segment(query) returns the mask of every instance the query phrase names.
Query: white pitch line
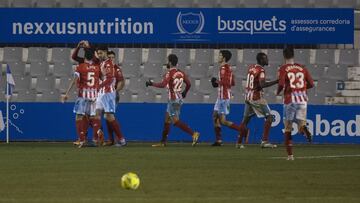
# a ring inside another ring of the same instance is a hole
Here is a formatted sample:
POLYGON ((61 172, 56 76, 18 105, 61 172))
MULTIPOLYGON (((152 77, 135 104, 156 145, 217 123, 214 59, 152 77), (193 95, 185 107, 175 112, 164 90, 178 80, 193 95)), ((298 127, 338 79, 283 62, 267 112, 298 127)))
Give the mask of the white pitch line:
MULTIPOLYGON (((331 158, 339 158, 356 157, 360 157, 360 154, 355 154, 353 155, 331 155, 315 156, 298 156, 300 157, 295 156, 295 159, 314 159, 331 158)), ((271 157, 271 159, 286 159, 285 155, 284 157, 271 157)))

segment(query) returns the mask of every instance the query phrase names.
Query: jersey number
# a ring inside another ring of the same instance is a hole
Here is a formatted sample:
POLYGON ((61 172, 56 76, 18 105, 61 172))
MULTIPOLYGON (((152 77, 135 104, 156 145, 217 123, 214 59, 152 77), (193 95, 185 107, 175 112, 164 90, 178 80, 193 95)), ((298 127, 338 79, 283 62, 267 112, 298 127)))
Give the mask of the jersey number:
POLYGON ((304 82, 304 74, 302 72, 292 73, 294 72, 291 72, 287 73, 287 75, 290 81, 290 87, 293 89, 299 89, 303 88, 305 83, 304 82))
POLYGON ((174 86, 174 91, 176 92, 180 92, 182 90, 183 78, 175 78, 173 82, 174 86))
POLYGON ((253 89, 254 85, 254 75, 250 74, 247 75, 247 80, 246 85, 248 88, 253 89))
POLYGON ((87 77, 88 81, 87 82, 87 86, 91 87, 94 86, 95 82, 95 76, 94 78, 95 74, 94 72, 88 72, 87 77))

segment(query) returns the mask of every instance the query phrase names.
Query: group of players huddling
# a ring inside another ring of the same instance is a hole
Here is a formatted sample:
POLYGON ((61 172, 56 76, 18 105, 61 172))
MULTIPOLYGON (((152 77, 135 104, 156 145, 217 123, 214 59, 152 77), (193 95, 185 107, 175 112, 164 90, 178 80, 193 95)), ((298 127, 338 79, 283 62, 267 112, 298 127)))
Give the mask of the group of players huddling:
MULTIPOLYGON (((213 117, 214 130, 216 140, 211 146, 222 146, 221 125, 226 126, 238 132, 236 148, 244 148, 243 141, 248 139, 249 133, 247 126, 251 118, 255 115, 260 118, 264 118, 264 127, 260 147, 265 148, 273 148, 277 146, 269 142, 269 132, 274 118, 266 101, 263 96, 263 88, 269 87, 278 84, 277 95, 283 92, 284 110, 284 135, 287 154, 287 160, 294 160, 292 149, 292 123, 297 122, 299 133, 304 134, 308 141, 312 142, 312 136, 306 126, 307 103, 308 99, 307 90, 314 86, 311 76, 306 68, 302 65, 294 62, 294 49, 289 47, 283 50, 284 63, 278 70, 278 78, 273 81, 267 82, 264 67, 268 65, 268 56, 264 53, 258 53, 256 57, 257 64, 253 64, 248 67, 246 86, 244 115, 241 124, 237 125, 225 118, 230 112, 230 100, 232 96, 231 89, 235 85, 234 76, 228 62, 233 54, 227 50, 221 50, 218 57, 219 69, 217 77, 211 78, 211 85, 218 90, 217 100, 214 106, 213 117)), ((124 80, 120 67, 115 64, 115 53, 104 47, 99 47, 95 50, 89 46, 88 41, 80 41, 72 57, 79 65, 75 68, 74 78, 62 100, 63 102, 67 100, 69 92, 75 83, 78 88, 78 97, 75 103, 74 110, 76 117, 76 125, 78 140, 74 143, 80 148, 86 146, 109 146, 114 145, 118 147, 126 146, 126 142, 121 132, 119 124, 115 117, 116 105, 119 101, 119 92, 124 86, 124 80), (101 123, 102 114, 106 121, 108 132, 108 139, 105 143, 101 123), (90 125, 93 129, 93 135, 92 142, 87 142, 87 132, 90 125), (84 58, 78 56, 79 48, 84 48, 84 58), (114 132, 116 136, 114 140, 112 135, 114 132)), ((200 133, 191 129, 187 124, 180 120, 180 112, 183 101, 191 86, 190 81, 185 73, 178 68, 178 57, 172 53, 168 56, 167 71, 161 82, 156 83, 150 80, 146 81, 145 87, 168 88, 168 101, 161 140, 159 144, 151 145, 155 147, 166 147, 171 124, 181 129, 192 137, 192 147, 198 143, 200 133), (182 87, 185 82, 185 88, 182 87)))

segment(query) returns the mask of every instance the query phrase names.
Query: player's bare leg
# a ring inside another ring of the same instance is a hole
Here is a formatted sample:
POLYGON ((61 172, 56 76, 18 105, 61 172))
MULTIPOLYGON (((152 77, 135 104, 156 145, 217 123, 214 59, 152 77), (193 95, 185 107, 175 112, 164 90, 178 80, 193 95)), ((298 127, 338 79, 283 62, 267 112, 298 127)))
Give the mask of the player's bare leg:
POLYGON ((199 132, 193 131, 188 125, 184 123, 180 120, 179 120, 178 116, 173 115, 171 118, 173 125, 179 128, 185 132, 192 136, 192 146, 194 146, 198 143, 199 137, 200 136, 199 132))
POLYGON ((116 137, 116 142, 115 146, 117 147, 121 147, 126 145, 126 142, 120 128, 120 125, 116 119, 113 113, 105 113, 105 117, 106 121, 108 121, 112 129, 115 133, 116 137))
POLYGON ((220 118, 218 113, 219 112, 215 111, 213 113, 213 123, 214 127, 215 135, 216 140, 215 141, 211 146, 220 146, 222 145, 221 128, 220 118))
POLYGON ((285 145, 288 157, 287 160, 294 160, 294 158, 292 148, 293 144, 292 143, 292 138, 291 134, 292 126, 292 121, 284 121, 285 131, 284 135, 285 139, 285 143, 284 143, 285 145))
POLYGON ((168 112, 166 112, 164 121, 164 125, 163 129, 162 136, 161 140, 159 144, 153 144, 152 147, 165 147, 167 142, 168 135, 170 131, 171 121, 171 119, 168 112))
POLYGON ((306 121, 300 120, 298 122, 299 130, 298 130, 300 134, 303 134, 306 138, 309 143, 311 143, 313 138, 312 134, 311 134, 306 125, 306 121))

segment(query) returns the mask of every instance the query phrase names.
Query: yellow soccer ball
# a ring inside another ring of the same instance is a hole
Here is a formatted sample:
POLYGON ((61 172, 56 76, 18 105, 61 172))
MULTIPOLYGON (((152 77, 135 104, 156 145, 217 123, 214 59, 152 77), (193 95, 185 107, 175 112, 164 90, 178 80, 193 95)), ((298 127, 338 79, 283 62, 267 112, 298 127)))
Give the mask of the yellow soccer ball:
POLYGON ((121 187, 125 189, 131 190, 135 190, 139 187, 140 183, 140 179, 139 179, 138 175, 132 172, 129 172, 125 174, 121 177, 121 187))

